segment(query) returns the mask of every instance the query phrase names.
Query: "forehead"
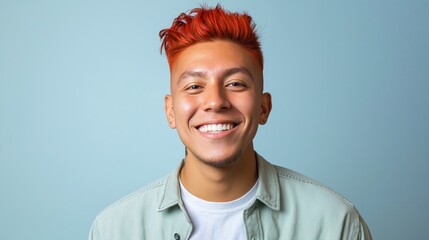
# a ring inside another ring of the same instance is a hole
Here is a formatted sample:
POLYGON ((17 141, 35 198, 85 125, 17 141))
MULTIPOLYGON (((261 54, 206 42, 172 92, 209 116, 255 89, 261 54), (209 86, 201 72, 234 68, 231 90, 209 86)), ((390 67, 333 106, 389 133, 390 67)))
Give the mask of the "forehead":
POLYGON ((171 78, 172 84, 179 79, 182 74, 186 72, 198 71, 207 73, 209 75, 219 73, 227 69, 237 68, 246 69, 257 79, 262 79, 262 71, 256 59, 243 47, 233 42, 221 40, 216 40, 214 41, 197 43, 192 45, 181 52, 172 66, 171 71, 171 78))

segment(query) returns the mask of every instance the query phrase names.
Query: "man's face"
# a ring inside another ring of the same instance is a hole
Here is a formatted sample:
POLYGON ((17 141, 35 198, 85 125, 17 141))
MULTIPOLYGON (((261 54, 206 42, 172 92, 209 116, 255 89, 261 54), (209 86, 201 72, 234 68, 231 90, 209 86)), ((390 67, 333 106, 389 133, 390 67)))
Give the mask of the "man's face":
POLYGON ((262 93, 262 70, 255 58, 246 50, 239 45, 228 41, 216 41, 197 43, 187 48, 180 53, 171 69, 171 95, 165 96, 165 109, 170 127, 177 129, 178 133, 188 152, 187 159, 192 158, 213 166, 223 167, 231 164, 243 156, 248 156, 253 153, 253 140, 259 124, 263 124, 267 121, 271 106, 271 96, 267 93, 262 93))

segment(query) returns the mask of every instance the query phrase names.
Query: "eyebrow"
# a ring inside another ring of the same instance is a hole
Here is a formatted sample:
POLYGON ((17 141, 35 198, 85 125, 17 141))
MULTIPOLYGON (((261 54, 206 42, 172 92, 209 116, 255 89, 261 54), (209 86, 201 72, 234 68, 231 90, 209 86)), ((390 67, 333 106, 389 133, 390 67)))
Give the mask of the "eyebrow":
MULTIPOLYGON (((221 74, 221 78, 225 78, 234 74, 238 73, 242 73, 248 76, 253 80, 254 80, 254 78, 250 71, 247 68, 243 67, 234 67, 232 68, 227 69, 221 74)), ((180 81, 190 77, 205 78, 207 78, 207 73, 206 71, 194 70, 188 70, 190 71, 185 71, 185 72, 181 74, 178 81, 180 82, 180 81)))
POLYGON ((190 71, 186 71, 180 75, 179 80, 179 82, 184 79, 191 77, 204 78, 206 78, 206 73, 204 71, 194 70, 188 70, 190 71))

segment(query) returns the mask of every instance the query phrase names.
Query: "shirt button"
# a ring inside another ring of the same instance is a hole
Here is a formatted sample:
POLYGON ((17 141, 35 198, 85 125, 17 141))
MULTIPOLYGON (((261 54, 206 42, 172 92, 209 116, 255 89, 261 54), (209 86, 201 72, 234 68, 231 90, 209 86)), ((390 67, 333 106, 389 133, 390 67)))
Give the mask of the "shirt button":
POLYGON ((180 240, 180 235, 177 233, 175 233, 174 236, 175 240, 180 240))

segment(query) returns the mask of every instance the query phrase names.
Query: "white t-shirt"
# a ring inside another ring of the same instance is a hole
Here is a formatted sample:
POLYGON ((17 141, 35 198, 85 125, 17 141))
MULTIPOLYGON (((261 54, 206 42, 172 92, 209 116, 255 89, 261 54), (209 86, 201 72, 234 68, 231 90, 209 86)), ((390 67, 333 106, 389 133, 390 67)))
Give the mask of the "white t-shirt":
POLYGON ((211 239, 234 240, 246 239, 246 235, 243 217, 243 211, 247 208, 254 202, 258 185, 258 180, 250 191, 238 199, 228 202, 211 202, 203 200, 194 196, 186 190, 181 182, 180 183, 182 194, 181 196, 189 216, 193 224, 193 231, 190 238, 192 240, 211 239))

